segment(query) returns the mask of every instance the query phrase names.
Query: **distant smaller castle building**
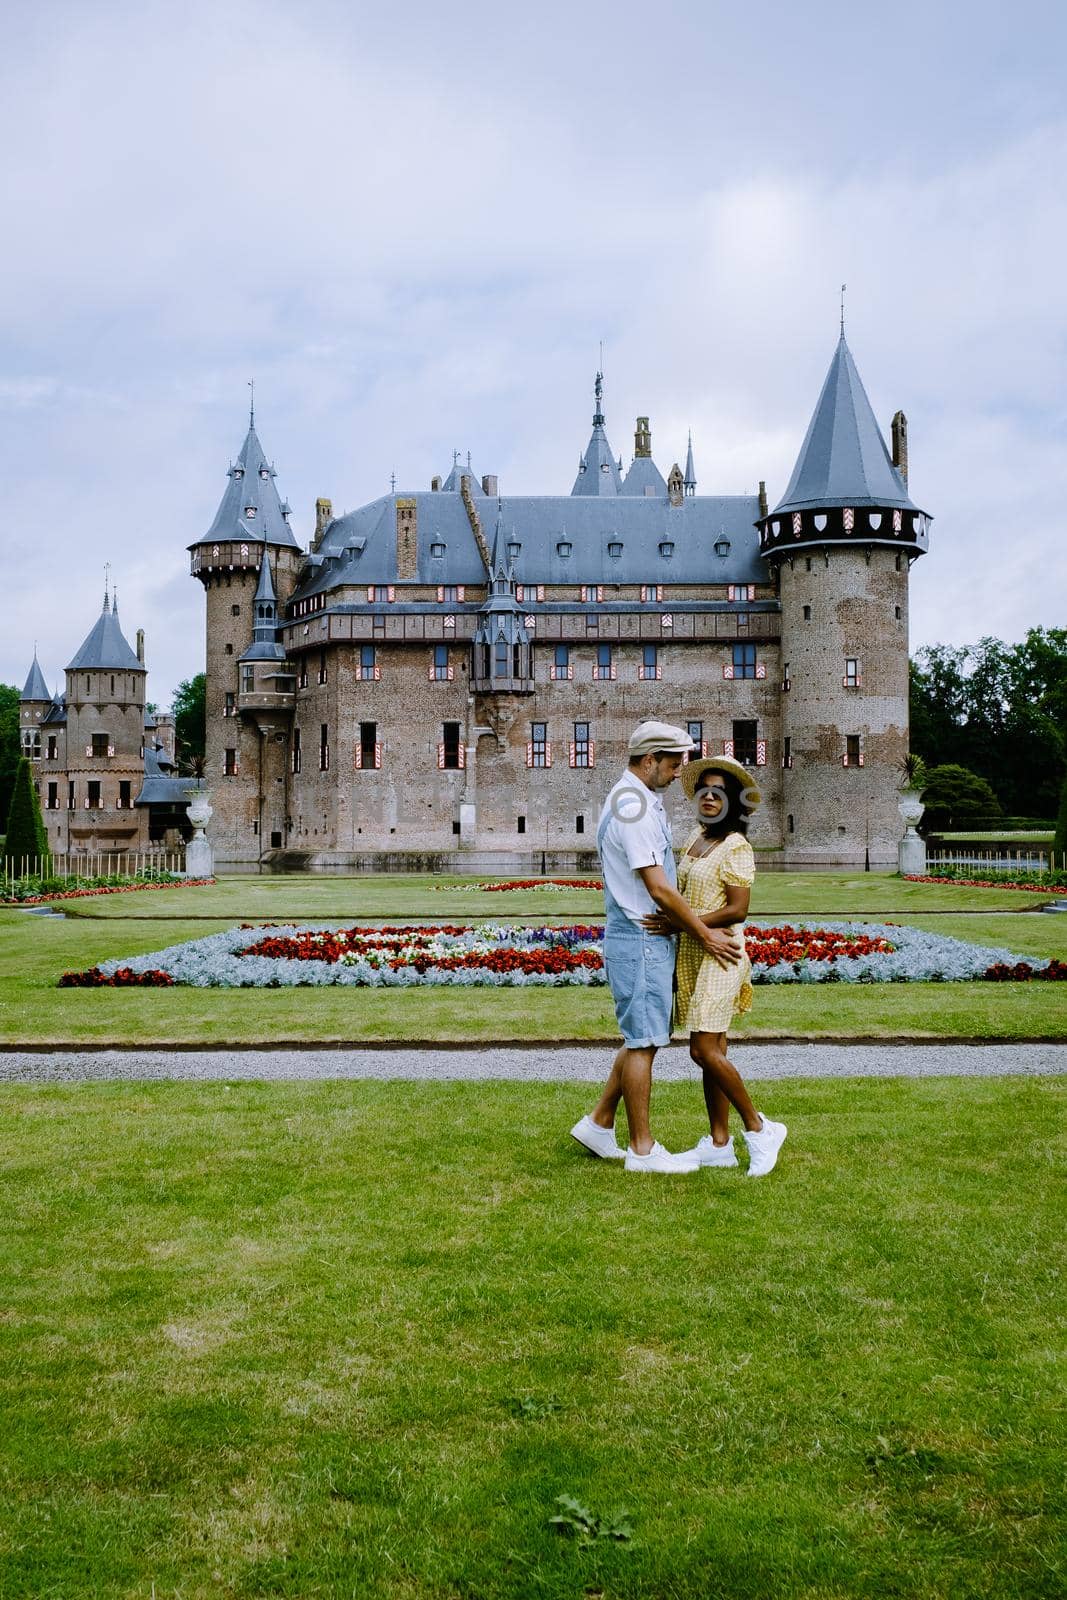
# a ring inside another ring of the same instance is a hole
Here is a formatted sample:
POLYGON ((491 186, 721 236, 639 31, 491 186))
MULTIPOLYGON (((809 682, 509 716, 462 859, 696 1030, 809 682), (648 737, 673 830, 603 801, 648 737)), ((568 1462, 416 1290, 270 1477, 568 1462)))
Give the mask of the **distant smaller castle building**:
POLYGON ((106 591, 100 616, 65 670, 65 692, 49 692, 36 652, 20 700, 21 750, 31 763, 51 850, 59 854, 120 853, 178 846, 191 832, 185 809, 194 780, 176 775, 174 719, 146 711, 146 672, 143 631, 138 630, 136 651, 127 641, 120 626, 117 602, 106 591))

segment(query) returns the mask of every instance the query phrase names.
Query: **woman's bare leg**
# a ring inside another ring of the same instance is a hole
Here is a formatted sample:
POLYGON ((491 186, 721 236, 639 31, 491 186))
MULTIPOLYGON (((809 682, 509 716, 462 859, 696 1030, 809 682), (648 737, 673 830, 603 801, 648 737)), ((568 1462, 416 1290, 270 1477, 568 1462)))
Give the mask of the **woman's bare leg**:
MULTIPOLYGON (((730 1103, 710 1071, 704 1070, 702 1074, 703 1093, 708 1114, 712 1140, 717 1147, 724 1147, 729 1141, 729 1121, 730 1103)), ((717 1035, 721 1048, 725 1053, 725 1036, 717 1035)))
POLYGON ((716 1123, 715 1100, 709 1098, 709 1082, 739 1112, 747 1132, 757 1132, 763 1127, 762 1119, 753 1105, 739 1073, 726 1056, 726 1035, 722 1033, 693 1032, 690 1036, 690 1054, 692 1059, 700 1065, 704 1076, 705 1094, 714 1138, 716 1123))

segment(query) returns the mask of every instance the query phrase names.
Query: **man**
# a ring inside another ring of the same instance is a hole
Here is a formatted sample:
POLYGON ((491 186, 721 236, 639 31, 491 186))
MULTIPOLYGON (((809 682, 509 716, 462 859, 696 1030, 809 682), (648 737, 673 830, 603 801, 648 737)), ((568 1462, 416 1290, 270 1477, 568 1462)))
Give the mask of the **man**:
POLYGON ((597 1106, 572 1129, 572 1136, 597 1157, 624 1160, 625 1170, 670 1173, 695 1171, 700 1163, 694 1153, 672 1154, 652 1138, 649 1122, 652 1064, 657 1048, 669 1044, 676 939, 644 930, 640 920, 657 909, 665 911, 723 966, 741 961, 741 943, 724 930, 707 928, 678 892, 670 824, 660 795, 675 779, 694 744, 684 730, 662 722, 650 721, 640 724, 629 740, 629 766, 609 793, 598 823, 597 844, 603 874, 606 909, 604 963, 624 1041, 597 1106), (620 1098, 625 1104, 629 1128, 629 1146, 624 1152, 615 1140, 614 1121, 620 1098))

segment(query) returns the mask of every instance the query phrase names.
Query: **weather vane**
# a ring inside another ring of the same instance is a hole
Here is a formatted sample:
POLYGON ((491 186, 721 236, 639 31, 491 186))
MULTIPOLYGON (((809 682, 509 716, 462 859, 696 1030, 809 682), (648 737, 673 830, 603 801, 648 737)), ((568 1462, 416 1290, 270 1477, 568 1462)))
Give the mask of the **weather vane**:
POLYGON ((842 283, 841 288, 840 323, 840 331, 843 338, 844 335, 845 309, 845 299, 846 285, 842 283))
POLYGON ((250 390, 250 427, 254 427, 254 379, 247 380, 250 390))

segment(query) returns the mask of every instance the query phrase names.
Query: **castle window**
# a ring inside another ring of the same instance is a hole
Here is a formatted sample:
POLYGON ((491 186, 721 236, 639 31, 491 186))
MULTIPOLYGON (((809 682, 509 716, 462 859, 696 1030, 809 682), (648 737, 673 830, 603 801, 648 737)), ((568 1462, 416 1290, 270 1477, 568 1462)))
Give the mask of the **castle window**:
POLYGON ((574 737, 570 747, 570 766, 577 768, 592 768, 595 764, 593 743, 590 738, 590 726, 588 722, 574 722, 574 737))
POLYGON ((842 760, 842 764, 847 767, 862 767, 864 763, 864 753, 862 747, 862 738, 860 734, 846 735, 846 748, 842 760))
POLYGON ((605 681, 614 679, 616 674, 615 665, 612 658, 612 648, 610 644, 598 644, 596 662, 593 671, 594 680, 605 681))
POLYGON ((546 768, 551 766, 551 746, 547 738, 547 723, 534 721, 531 725, 531 738, 527 745, 527 755, 526 764, 528 768, 546 768))
POLYGON ((812 619, 812 608, 810 604, 803 606, 803 620, 809 623, 812 619))
POLYGON ((300 657, 298 673, 298 687, 302 689, 307 688, 309 679, 307 656, 300 657))
POLYGON ((508 542, 506 547, 507 553, 510 558, 515 558, 521 553, 521 542, 513 540, 508 542))
POLYGON ((607 550, 609 557, 616 559, 621 558, 623 551, 623 542, 617 541, 608 541, 607 550))
POLYGON ((359 735, 355 750, 355 763, 357 770, 380 770, 382 749, 381 744, 377 739, 377 724, 373 722, 360 722, 358 731, 359 735))
POLYGON ((791 670, 790 663, 786 662, 783 667, 782 689, 786 693, 791 687, 791 670))
POLYGON ((433 662, 431 670, 431 677, 433 681, 450 681, 453 677, 453 671, 449 664, 448 657, 448 645, 440 644, 434 646, 433 655, 433 662))
POLYGON ((812 572, 812 557, 806 557, 805 560, 806 572, 812 572))
POLYGON ((360 650, 359 678, 363 681, 379 680, 382 671, 376 661, 376 653, 374 645, 361 645, 360 650))
POLYGON ((728 600, 732 602, 755 601, 755 584, 733 584, 728 586, 728 600))
POLYGON ((250 521, 255 519, 256 513, 256 507, 253 505, 247 505, 244 509, 245 518, 250 521))
POLYGON ((643 657, 638 673, 640 679, 646 681, 653 681, 660 679, 661 671, 658 660, 658 647, 647 643, 643 648, 643 657))
POLYGON ((783 743, 783 758, 782 762, 783 768, 791 769, 793 765, 793 760, 791 750, 791 737, 785 735, 783 743))
POLYGON ((722 535, 715 543, 714 548, 715 554, 721 559, 725 559, 729 554, 731 546, 730 541, 722 535))
POLYGON ((294 774, 299 774, 301 770, 302 759, 301 736, 301 730, 296 726, 293 730, 291 756, 291 769, 294 774))
POLYGON ((90 810, 97 810, 101 809, 101 783, 97 780, 90 780, 87 785, 87 791, 86 808, 90 810))
POLYGON ((902 570, 902 560, 901 556, 898 552, 895 556, 895 570, 898 572, 902 570))
POLYGON ((896 620, 901 620, 902 616, 902 608, 898 605, 894 607, 895 617, 896 620))
POLYGON ((57 740, 56 736, 49 736, 47 744, 47 760, 58 760, 57 740))
POLYGON ((707 756, 707 748, 703 736, 703 725, 701 721, 687 721, 686 728, 690 739, 695 746, 695 750, 690 754, 685 756, 685 761, 699 757, 707 756))
POLYGON ((244 473, 244 467, 239 465, 232 469, 234 479, 239 480, 243 479, 244 473))
POLYGON ((794 831, 794 818, 793 814, 788 814, 787 819, 787 830, 791 835, 794 831))
POLYGON ((571 555, 572 546, 569 541, 564 540, 557 542, 557 554, 561 557, 566 558, 571 555))
POLYGON ((526 819, 525 815, 519 815, 517 818, 517 833, 521 835, 526 833, 526 819))
POLYGON ((570 647, 565 644, 557 644, 555 647, 554 662, 552 670, 552 678, 557 681, 571 679, 573 675, 573 667, 570 660, 570 647))
POLYGON ((581 585, 581 601, 586 604, 603 601, 604 595, 603 585, 581 585))
POLYGON ((114 698, 115 690, 115 679, 113 673, 110 677, 110 695, 114 698))
POLYGON ((585 624, 587 633, 592 632, 597 632, 599 628, 599 618, 597 614, 593 613, 586 613, 585 624))
POLYGON ((723 752, 731 755, 744 766, 754 766, 758 764, 758 754, 757 723, 753 720, 734 720, 732 724, 732 749, 723 752))
POLYGON ((236 748, 231 747, 227 747, 224 752, 224 764, 223 773, 227 776, 234 776, 238 775, 238 767, 237 752, 236 748))
POLYGON ((453 604, 463 602, 465 595, 465 586, 455 585, 440 585, 437 590, 437 596, 438 602, 453 604))
POLYGON ((132 805, 132 798, 131 781, 127 780, 120 780, 119 785, 119 790, 118 809, 130 809, 132 805))
POLYGON ((231 607, 231 615, 236 618, 240 616, 240 608, 239 604, 233 604, 231 607))
POLYGON ((749 643, 737 643, 732 648, 732 670, 729 675, 735 679, 755 679, 757 674, 756 645, 749 643))
POLYGON ((585 819, 583 814, 576 815, 575 824, 575 832, 580 835, 584 833, 584 823, 585 819))
POLYGON ((232 656, 234 652, 234 646, 231 642, 226 643, 224 653, 227 655, 232 656))
POLYGON ((443 558, 446 552, 446 545, 442 542, 436 541, 430 544, 430 553, 433 558, 443 558))
POLYGON ((372 615, 372 633, 377 636, 384 636, 385 632, 385 618, 383 614, 376 613, 372 615))
POLYGON ((324 772, 329 770, 329 747, 328 724, 320 724, 319 770, 324 772))
POLYGON ((673 556, 674 550, 674 542, 669 540, 664 540, 659 543, 659 552, 661 557, 669 559, 673 556))
POLYGON ((106 759, 109 753, 109 735, 105 733, 93 733, 91 737, 91 747, 90 752, 93 759, 106 759))
POLYGON ((736 628, 738 632, 748 631, 751 616, 746 612, 740 612, 736 614, 736 628))
POLYGON ((494 650, 493 677, 498 678, 505 678, 509 676, 509 649, 507 641, 503 639, 498 639, 495 645, 494 650))
POLYGON ((76 808, 75 783, 73 780, 68 780, 67 810, 72 810, 76 808))
POLYGON ((51 810, 56 810, 59 808, 58 795, 58 782, 49 782, 47 788, 46 809, 51 810))
POLYGON ((241 669, 241 694, 249 694, 254 692, 255 680, 254 667, 249 664, 244 664, 241 669))
POLYGON ((319 653, 318 674, 318 683, 322 685, 326 684, 328 680, 327 654, 325 649, 321 649, 319 653))
POLYGON ((236 715, 235 695, 233 692, 225 692, 224 701, 223 715, 229 717, 236 715))
POLYGON ((391 603, 396 595, 393 585, 368 585, 367 594, 368 603, 375 604, 391 603))
POLYGON ((845 671, 843 679, 843 688, 859 688, 861 683, 860 661, 856 658, 845 658, 845 671))
POLYGON ((446 770, 462 770, 464 766, 464 752, 460 737, 461 727, 460 722, 450 721, 442 725, 442 739, 438 746, 438 768, 446 770))
POLYGON ((262 480, 267 480, 270 476, 268 468, 264 465, 259 470, 259 475, 262 480))
POLYGON ((641 601, 644 603, 661 602, 663 598, 663 585, 655 584, 657 585, 641 585, 641 601))

